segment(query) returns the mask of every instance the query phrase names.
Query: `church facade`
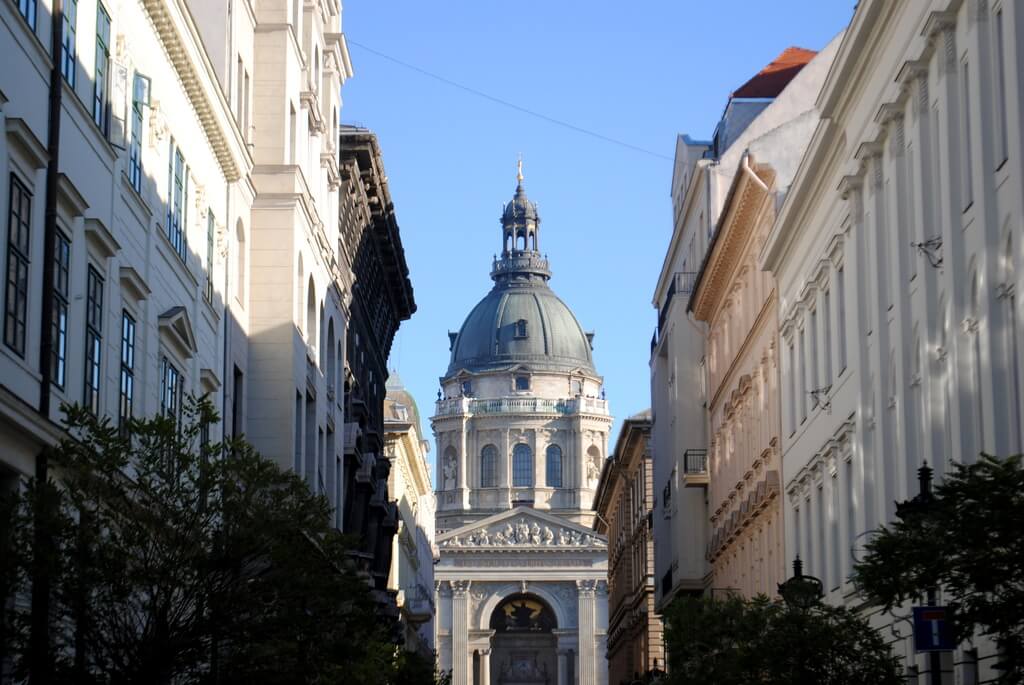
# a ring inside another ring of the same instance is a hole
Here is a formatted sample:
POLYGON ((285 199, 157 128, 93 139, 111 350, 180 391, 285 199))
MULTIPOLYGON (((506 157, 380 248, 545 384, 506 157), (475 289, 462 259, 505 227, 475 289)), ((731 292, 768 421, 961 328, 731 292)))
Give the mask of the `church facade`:
POLYGON ((592 357, 593 334, 584 331, 569 308, 549 289, 550 265, 539 249, 540 221, 536 206, 525 196, 520 169, 516 194, 502 214, 502 252, 492 265, 493 289, 472 309, 458 333, 449 333, 451 354, 432 421, 438 456, 436 531, 440 560, 435 570, 439 668, 451 671, 454 685, 607 685, 607 541, 593 530, 593 497, 607 452, 612 421, 592 357))

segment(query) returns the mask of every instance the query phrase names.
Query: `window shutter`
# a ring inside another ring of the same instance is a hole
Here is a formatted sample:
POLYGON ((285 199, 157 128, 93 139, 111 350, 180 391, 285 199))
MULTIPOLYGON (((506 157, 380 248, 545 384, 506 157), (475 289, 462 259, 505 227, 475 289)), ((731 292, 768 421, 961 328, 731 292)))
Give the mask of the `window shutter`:
POLYGON ((129 72, 127 65, 111 58, 110 63, 110 123, 108 137, 111 144, 121 149, 126 149, 127 123, 127 118, 129 107, 129 94, 128 90, 129 72))

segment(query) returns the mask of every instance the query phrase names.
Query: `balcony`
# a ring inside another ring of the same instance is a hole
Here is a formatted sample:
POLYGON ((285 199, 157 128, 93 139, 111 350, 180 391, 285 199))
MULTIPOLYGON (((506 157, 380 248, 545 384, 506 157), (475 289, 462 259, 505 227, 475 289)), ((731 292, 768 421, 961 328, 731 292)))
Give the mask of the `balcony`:
POLYGON ((402 615, 409 624, 421 624, 427 622, 434 616, 434 603, 430 594, 424 586, 418 584, 405 588, 399 592, 398 600, 402 615))
POLYGON ((673 300, 678 295, 684 295, 689 296, 692 292, 696 282, 697 272, 677 272, 674 273, 666 295, 665 300, 659 312, 658 327, 659 332, 664 330, 665 322, 673 300))
POLYGON ((357 440, 360 436, 361 432, 360 425, 356 422, 348 422, 344 424, 343 433, 344 452, 347 454, 355 454, 357 440))
POLYGON ((439 417, 475 414, 549 414, 568 415, 580 413, 608 415, 607 401, 598 398, 584 397, 565 399, 553 399, 526 397, 520 398, 476 399, 461 397, 437 401, 435 415, 439 417))
POLYGON ((683 459, 683 479, 685 487, 703 487, 709 484, 709 478, 707 454, 707 449, 689 449, 684 452, 683 459))

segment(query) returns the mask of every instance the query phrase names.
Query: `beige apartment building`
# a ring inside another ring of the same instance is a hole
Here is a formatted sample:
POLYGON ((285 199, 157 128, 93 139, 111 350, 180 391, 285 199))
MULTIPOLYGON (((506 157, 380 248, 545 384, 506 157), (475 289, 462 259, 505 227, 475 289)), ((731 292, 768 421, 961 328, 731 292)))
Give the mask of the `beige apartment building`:
POLYGON ((594 500, 595 530, 608 538, 609 555, 608 570, 608 591, 609 617, 607 647, 609 685, 625 685, 639 679, 649 678, 666 669, 662 619, 655 609, 654 542, 650 523, 654 506, 653 469, 650 448, 651 419, 649 409, 625 419, 610 459, 605 461, 594 500))
MULTIPOLYGON (((782 512, 780 502, 780 433, 778 387, 779 382, 776 299, 773 277, 757 268, 756 255, 774 220, 776 173, 766 164, 758 164, 748 152, 744 154, 724 205, 719 225, 695 284, 689 307, 695 319, 707 323, 706 362, 709 430, 709 537, 707 555, 712 567, 711 587, 715 590, 732 590, 749 597, 759 594, 775 595, 778 582, 784 580, 782 512)), ((782 142, 793 144, 792 136, 780 135, 782 142)))

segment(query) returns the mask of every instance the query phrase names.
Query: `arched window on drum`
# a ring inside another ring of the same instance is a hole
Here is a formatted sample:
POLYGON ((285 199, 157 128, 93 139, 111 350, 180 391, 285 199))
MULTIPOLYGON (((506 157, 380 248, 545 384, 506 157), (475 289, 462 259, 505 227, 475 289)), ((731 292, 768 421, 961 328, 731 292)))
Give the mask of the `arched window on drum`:
POLYGON ((497 448, 493 445, 489 444, 484 446, 481 452, 480 463, 480 483, 481 487, 497 487, 497 448))
POLYGON ((513 448, 513 487, 533 487, 533 457, 531 449, 528 445, 520 443, 513 448))
POLYGON ((548 487, 557 488, 562 487, 563 480, 562 459, 562 449, 557 445, 552 444, 547 447, 546 454, 546 483, 548 487))

